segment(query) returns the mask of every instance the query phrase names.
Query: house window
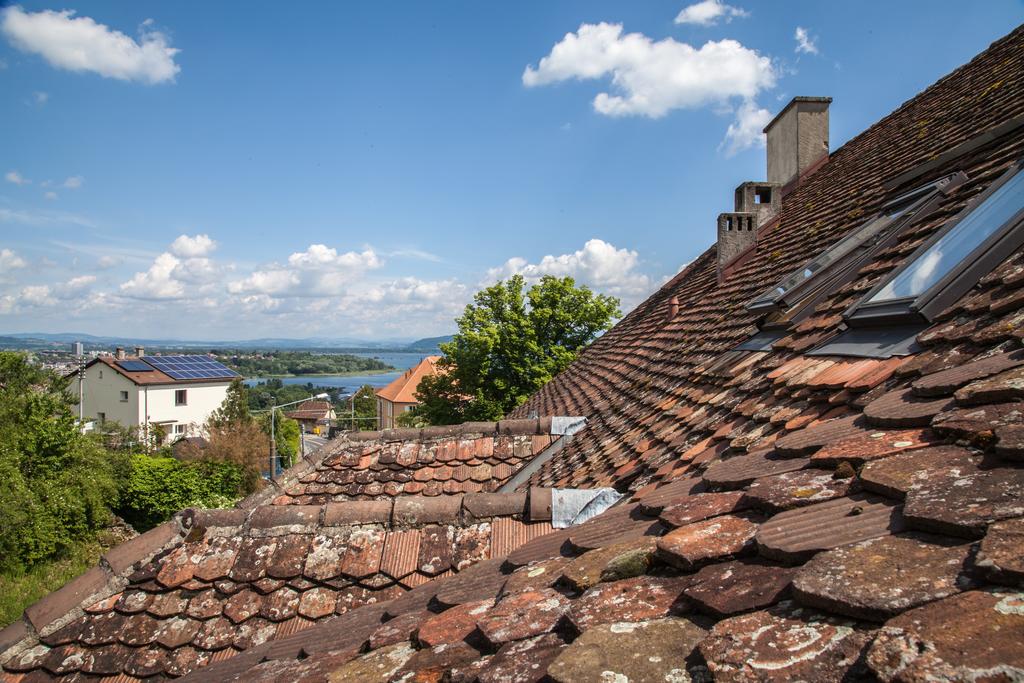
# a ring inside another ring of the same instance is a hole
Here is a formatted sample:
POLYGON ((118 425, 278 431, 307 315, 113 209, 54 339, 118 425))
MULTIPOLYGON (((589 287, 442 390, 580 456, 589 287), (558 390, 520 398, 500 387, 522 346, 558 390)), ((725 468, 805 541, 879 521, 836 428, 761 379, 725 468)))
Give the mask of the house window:
POLYGON ((127 402, 129 398, 129 392, 127 391, 120 391, 119 394, 121 403, 122 402, 127 402))
POLYGON ((106 416, 104 412, 98 412, 97 414, 97 418, 101 425, 105 423, 106 419, 106 416))
POLYGON ((175 390, 175 406, 182 406, 187 405, 187 390, 183 389, 175 390))
POLYGON ((1024 176, 1018 162, 989 188, 914 252, 907 261, 846 312, 845 317, 851 325, 889 324, 895 322, 930 322, 939 313, 966 293, 983 276, 1024 243, 1024 176))
POLYGON ((180 423, 173 425, 173 433, 176 435, 183 435, 186 431, 187 425, 180 423))
POLYGON ((99 370, 99 379, 103 379, 103 370, 99 370))

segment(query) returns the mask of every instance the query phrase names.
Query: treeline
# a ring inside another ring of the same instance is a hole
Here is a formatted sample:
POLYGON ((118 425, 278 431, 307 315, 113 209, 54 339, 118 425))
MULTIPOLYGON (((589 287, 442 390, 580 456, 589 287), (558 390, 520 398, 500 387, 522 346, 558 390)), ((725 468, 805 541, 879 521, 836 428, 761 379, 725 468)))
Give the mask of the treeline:
POLYGON ((339 374, 395 370, 395 368, 377 359, 345 354, 319 354, 295 351, 278 351, 256 354, 221 352, 218 353, 219 359, 230 367, 246 377, 255 377, 322 374, 339 374))
MULTIPOLYGON (((311 382, 303 384, 285 384, 281 379, 271 378, 247 387, 246 393, 250 410, 257 411, 268 410, 272 404, 281 405, 301 400, 326 392, 336 411, 343 405, 345 392, 342 388, 318 386, 311 382)), ((285 410, 291 410, 295 407, 290 407, 285 410)))

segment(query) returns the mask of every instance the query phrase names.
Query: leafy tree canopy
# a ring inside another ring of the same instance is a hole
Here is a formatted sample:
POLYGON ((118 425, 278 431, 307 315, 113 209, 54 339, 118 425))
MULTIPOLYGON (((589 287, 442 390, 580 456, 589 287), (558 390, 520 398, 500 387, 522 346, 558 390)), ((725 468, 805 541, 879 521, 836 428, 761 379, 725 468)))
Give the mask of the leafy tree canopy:
POLYGON ((32 365, 20 353, 0 352, 0 509, 4 514, 4 523, 0 527, 0 573, 16 573, 41 560, 54 556, 104 525, 110 518, 110 509, 117 501, 115 456, 107 453, 97 439, 82 434, 71 408, 71 399, 66 390, 67 382, 55 374, 32 365))
POLYGON ((370 385, 364 385, 351 396, 345 399, 337 412, 337 424, 344 429, 356 431, 377 429, 377 399, 374 388, 370 385))
POLYGON ((438 363, 440 374, 423 378, 417 390, 421 403, 414 412, 416 417, 432 424, 452 424, 470 420, 498 420, 526 400, 529 396, 570 364, 582 348, 610 326, 620 314, 618 298, 595 293, 585 286, 577 287, 573 278, 545 276, 526 291, 524 277, 516 275, 477 293, 457 322, 458 332, 450 343, 440 345, 444 357, 438 363))
POLYGON ((237 423, 247 423, 252 421, 249 403, 249 392, 242 379, 238 378, 232 381, 228 388, 226 396, 220 407, 208 417, 208 427, 224 427, 237 423))

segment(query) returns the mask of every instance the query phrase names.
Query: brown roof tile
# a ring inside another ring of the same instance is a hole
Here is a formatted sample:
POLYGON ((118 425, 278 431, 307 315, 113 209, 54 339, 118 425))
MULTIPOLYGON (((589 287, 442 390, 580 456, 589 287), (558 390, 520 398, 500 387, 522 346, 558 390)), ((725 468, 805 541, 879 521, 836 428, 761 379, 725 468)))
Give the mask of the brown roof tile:
POLYGON ((885 624, 868 652, 867 663, 881 680, 975 680, 991 676, 1011 679, 1024 670, 1024 650, 1019 646, 1024 639, 1024 594, 1013 592, 970 591, 916 608, 892 619, 885 624))
POLYGON ((972 550, 970 544, 936 537, 909 534, 882 537, 838 548, 817 555, 798 571, 793 581, 794 595, 801 604, 861 619, 881 621, 913 607, 954 594, 970 586, 971 582, 966 575, 972 550))
POLYGON ((735 681, 756 680, 789 680, 840 681, 866 678, 867 673, 862 656, 871 641, 872 633, 846 621, 781 606, 726 619, 715 624, 709 636, 700 643, 700 650, 715 680, 735 681))
POLYGON ((868 494, 858 494, 780 513, 762 524, 757 534, 757 544, 760 553, 767 558, 785 562, 802 562, 817 552, 901 531, 904 527, 901 507, 887 499, 868 494))

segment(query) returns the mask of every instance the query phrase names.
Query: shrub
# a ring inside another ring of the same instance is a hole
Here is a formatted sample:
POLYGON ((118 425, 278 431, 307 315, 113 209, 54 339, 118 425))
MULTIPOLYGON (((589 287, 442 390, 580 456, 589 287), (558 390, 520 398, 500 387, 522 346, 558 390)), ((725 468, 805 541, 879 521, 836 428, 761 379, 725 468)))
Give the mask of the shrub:
POLYGON ((149 529, 166 520, 177 511, 190 507, 214 508, 230 506, 242 494, 244 477, 242 468, 230 462, 183 462, 174 458, 139 454, 131 456, 130 474, 122 492, 119 513, 139 531, 149 529))
POLYGON ((31 365, 22 353, 0 352, 0 507, 5 517, 0 529, 0 574, 18 574, 37 562, 57 555, 108 522, 111 508, 116 502, 115 459, 96 440, 81 434, 72 411, 66 381, 53 373, 31 365))

